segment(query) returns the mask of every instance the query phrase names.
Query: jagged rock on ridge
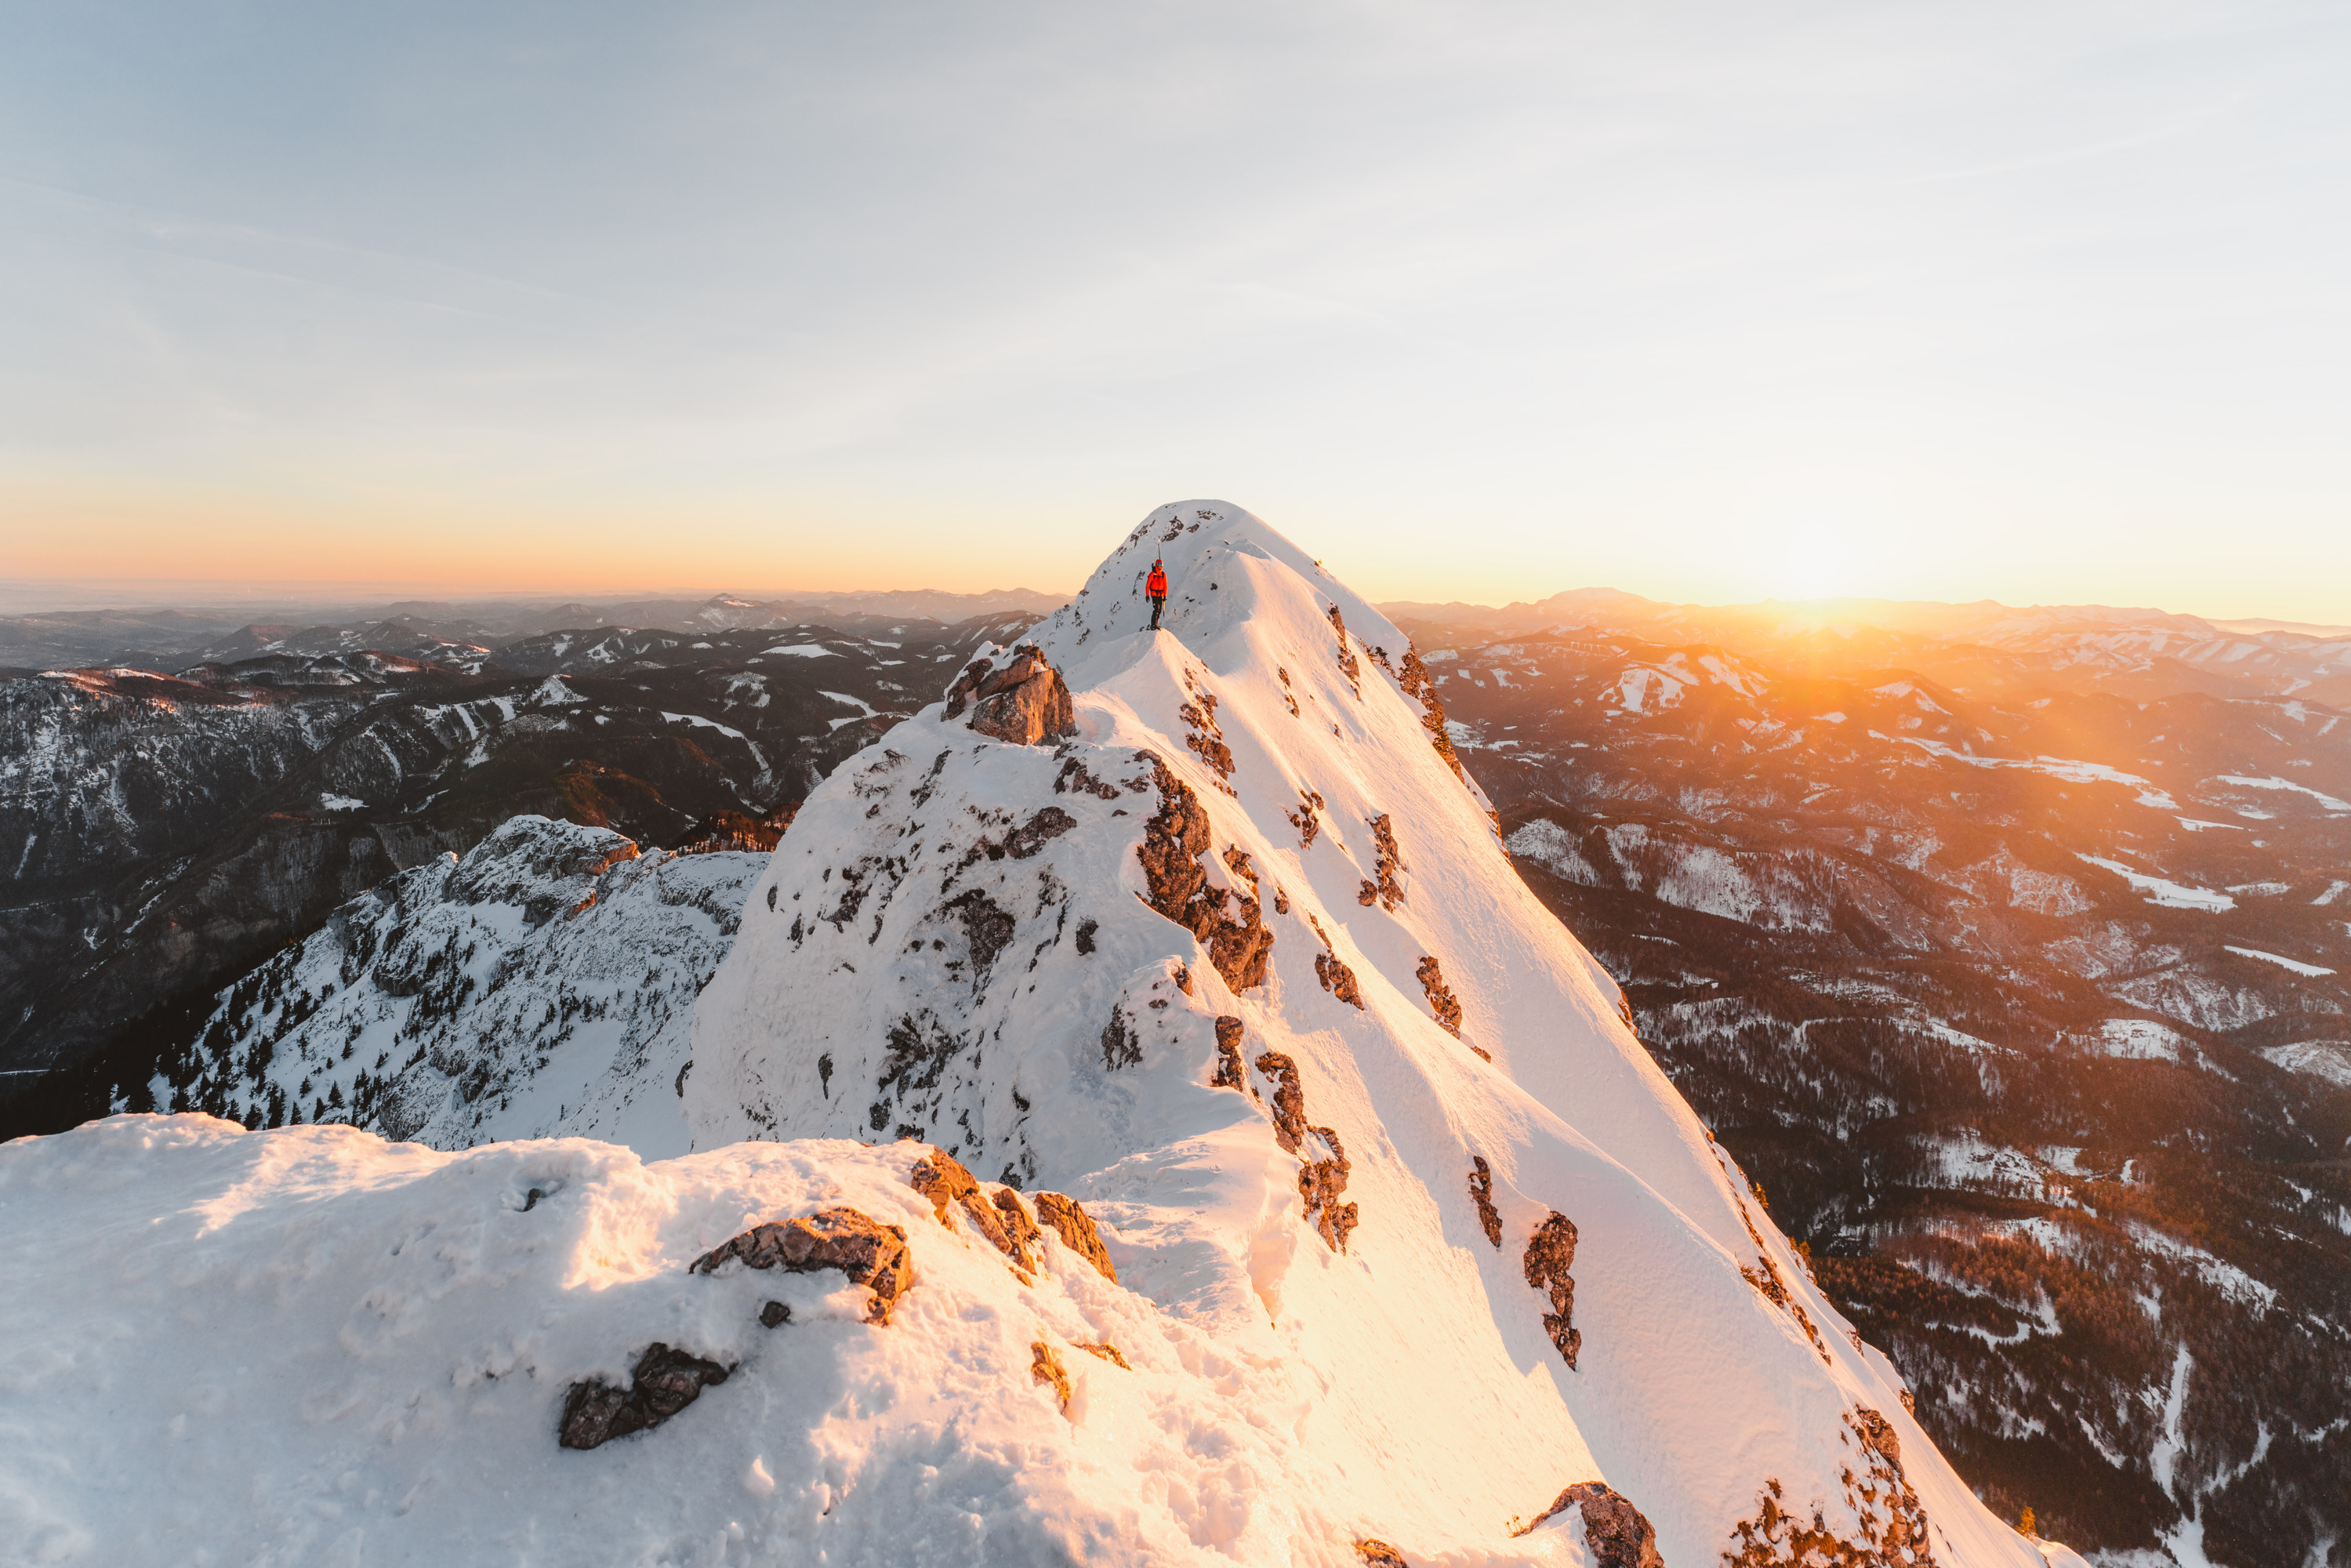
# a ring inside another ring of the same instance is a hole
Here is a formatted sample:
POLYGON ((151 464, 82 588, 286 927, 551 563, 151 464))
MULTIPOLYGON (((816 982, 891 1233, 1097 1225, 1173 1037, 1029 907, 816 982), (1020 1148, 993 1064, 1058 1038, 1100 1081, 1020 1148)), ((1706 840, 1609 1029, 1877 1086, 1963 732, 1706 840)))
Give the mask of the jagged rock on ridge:
POLYGON ((1410 1568, 1407 1560, 1395 1547, 1376 1538, 1364 1538, 1354 1542, 1354 1550, 1367 1568, 1410 1568))
POLYGON ((729 1260, 739 1260, 749 1268, 800 1273, 836 1269, 853 1284, 867 1286, 872 1294, 866 1319, 874 1325, 886 1325, 895 1301, 916 1282, 904 1228, 878 1223, 858 1210, 841 1207, 781 1222, 759 1225, 695 1259, 688 1272, 710 1275, 729 1260))
POLYGON ((1633 1503, 1602 1481, 1583 1481, 1568 1486, 1520 1534, 1530 1533, 1572 1507, 1577 1509, 1595 1568, 1664 1568, 1652 1523, 1633 1503))
POLYGON ((1117 1273, 1094 1222, 1077 1200, 1057 1193, 1040 1192, 1034 1195, 1039 1219, 1069 1247, 1090 1262, 1105 1280, 1116 1284, 1117 1273))

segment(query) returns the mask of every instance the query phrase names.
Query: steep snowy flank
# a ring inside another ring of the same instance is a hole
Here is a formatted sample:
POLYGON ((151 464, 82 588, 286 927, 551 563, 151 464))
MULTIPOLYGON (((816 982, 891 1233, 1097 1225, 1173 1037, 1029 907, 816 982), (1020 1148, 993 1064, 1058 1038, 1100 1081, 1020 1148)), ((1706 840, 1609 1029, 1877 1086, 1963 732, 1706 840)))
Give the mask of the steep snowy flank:
POLYGON ((508 821, 462 859, 443 855, 340 907, 322 928, 227 989, 188 1061, 150 1087, 157 1110, 202 1110, 259 1127, 335 1120, 451 1150, 503 1139, 580 1135, 625 1144, 648 1158, 684 1153, 687 1141, 679 1092, 692 1000, 733 937, 746 885, 766 857, 738 852, 643 855, 630 840, 605 830, 523 815, 508 821))
POLYGON ((1102 1223, 1121 1285, 1219 1348, 1286 1437, 1278 1469, 1239 1456, 1207 1531, 1191 1479, 1154 1475, 1102 1513, 1069 1494, 1070 1523, 1141 1561, 1177 1538, 1250 1561, 1346 1561, 1355 1538, 1414 1562, 1620 1561, 1617 1501, 1646 1520, 1665 1562, 2034 1563, 2042 1553, 1980 1508, 1910 1418, 1891 1369, 1828 1306, 1732 1166, 1629 1033, 1615 987, 1517 879, 1408 639, 1266 524, 1222 502, 1155 511, 1028 644, 974 660, 949 695, 839 769, 811 798, 752 891, 739 938, 697 1005, 686 1102, 698 1148, 745 1139, 922 1139, 1011 1188, 1070 1192, 1102 1223), (1162 556, 1173 586, 1162 632, 1148 633, 1142 580, 1162 556))

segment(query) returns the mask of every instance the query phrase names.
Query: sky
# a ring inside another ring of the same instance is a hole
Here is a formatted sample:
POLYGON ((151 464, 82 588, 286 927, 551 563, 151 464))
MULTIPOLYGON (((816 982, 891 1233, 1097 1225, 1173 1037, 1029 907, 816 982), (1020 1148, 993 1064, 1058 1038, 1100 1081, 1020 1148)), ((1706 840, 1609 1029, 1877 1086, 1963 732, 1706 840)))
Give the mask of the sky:
POLYGON ((290 583, 405 591, 1071 587, 1159 502, 1216 497, 1258 511, 1374 598, 1496 602, 1601 583, 1674 601, 1827 595, 2114 604, 2351 623, 2351 8, 2329 3, 1881 3, 946 5, 404 3, 98 3, 16 7, 0 56, 0 579, 88 592, 290 583))

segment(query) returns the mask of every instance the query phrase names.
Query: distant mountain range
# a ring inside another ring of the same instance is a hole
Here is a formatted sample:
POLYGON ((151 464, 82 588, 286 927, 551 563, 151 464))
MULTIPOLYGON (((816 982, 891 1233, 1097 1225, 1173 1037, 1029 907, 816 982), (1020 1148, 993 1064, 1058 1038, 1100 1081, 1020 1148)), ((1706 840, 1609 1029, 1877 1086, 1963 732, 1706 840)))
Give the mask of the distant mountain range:
POLYGON ((1049 613, 1066 597, 1019 588, 969 593, 909 590, 763 598, 720 593, 705 598, 647 598, 598 601, 507 600, 468 601, 408 601, 372 605, 315 606, 294 615, 280 609, 257 621, 249 611, 168 608, 99 609, 0 617, 0 670, 124 665, 170 674, 201 662, 231 662, 265 653, 319 654, 369 650, 458 660, 484 654, 511 640, 568 630, 611 627, 700 632, 784 627, 813 621, 838 622, 843 616, 953 623, 982 616, 1049 613))

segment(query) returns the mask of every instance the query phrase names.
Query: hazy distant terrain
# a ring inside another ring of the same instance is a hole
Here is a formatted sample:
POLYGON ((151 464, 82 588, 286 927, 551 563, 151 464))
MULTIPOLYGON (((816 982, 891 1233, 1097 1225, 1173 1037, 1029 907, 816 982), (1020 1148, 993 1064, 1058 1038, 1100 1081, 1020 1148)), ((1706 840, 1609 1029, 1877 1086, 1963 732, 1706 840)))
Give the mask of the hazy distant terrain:
POLYGON ((716 819, 762 819, 798 800, 831 768, 935 694, 976 644, 1029 623, 1028 615, 988 615, 956 622, 843 614, 815 624, 728 601, 703 606, 712 621, 753 621, 738 629, 656 631, 590 626, 474 643, 390 620, 269 636, 255 627, 213 640, 204 659, 162 674, 110 659, 90 669, 0 672, 0 842, 8 846, 9 894, 0 917, 0 1084, 20 1092, 49 1065, 77 1061, 129 1029, 142 1042, 210 1011, 212 991, 393 873, 473 845, 517 813, 534 812, 615 830, 650 846, 674 847, 729 828, 716 819))
POLYGON ((1879 625, 1784 605, 1702 612, 1585 594, 1514 614, 1404 620, 1438 680, 1462 757, 1496 800, 1521 873, 1626 987, 1645 1042, 1768 1194, 1775 1219, 1809 1247, 1823 1286, 1910 1378, 1921 1418, 1985 1496, 2082 1549, 2137 1550, 2192 1520, 2215 1563, 2292 1562, 2351 1529, 2351 1446, 2343 1396, 2351 1375, 2351 641, 2113 612, 1904 605, 1879 625))

